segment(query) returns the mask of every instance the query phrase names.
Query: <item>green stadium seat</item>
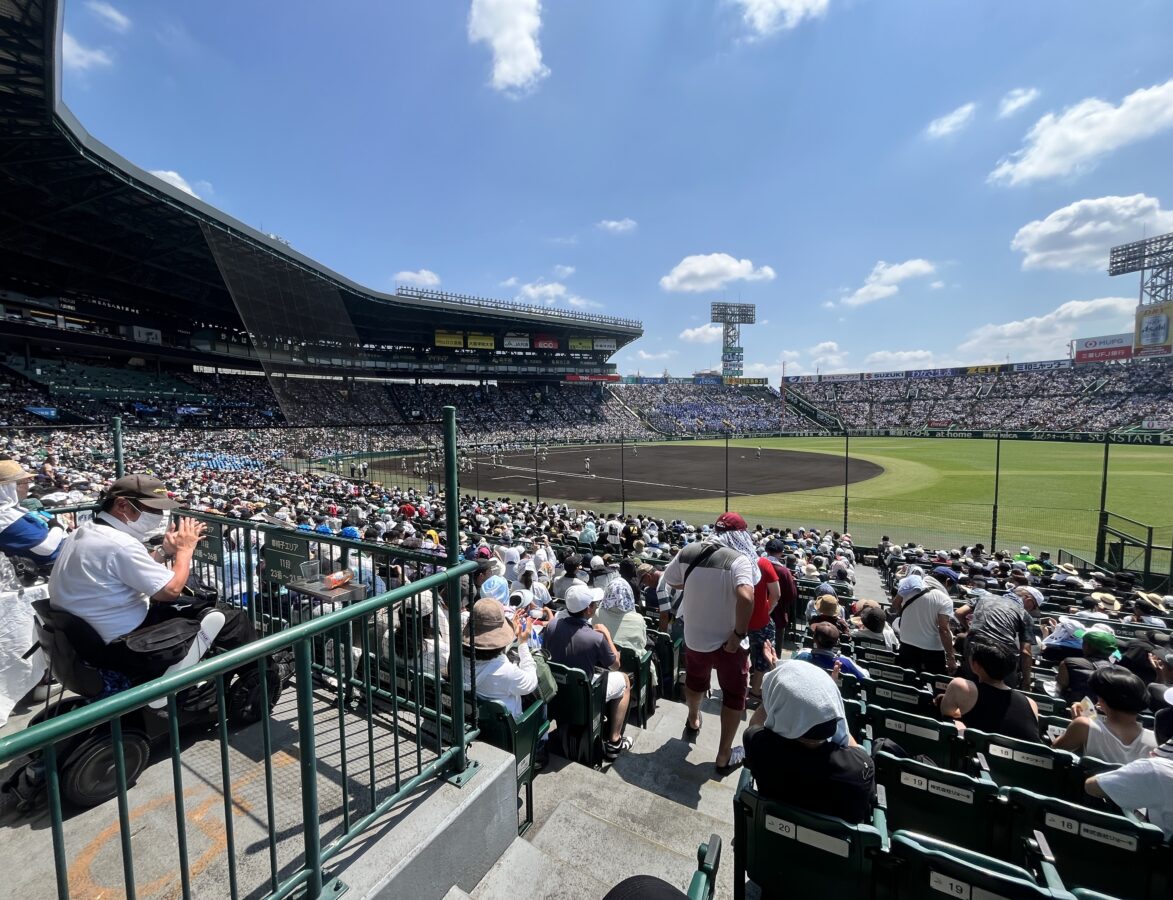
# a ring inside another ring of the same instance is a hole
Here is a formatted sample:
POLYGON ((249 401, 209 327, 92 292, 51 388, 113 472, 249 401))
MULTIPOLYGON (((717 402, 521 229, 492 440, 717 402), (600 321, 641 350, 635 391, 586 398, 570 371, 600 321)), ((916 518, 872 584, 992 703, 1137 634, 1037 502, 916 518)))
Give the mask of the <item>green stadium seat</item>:
POLYGON ((653 644, 653 650, 656 660, 656 667, 659 679, 659 695, 666 699, 677 699, 677 681, 676 674, 682 662, 683 639, 678 638, 674 640, 669 633, 656 630, 648 629, 648 635, 653 644))
POLYGON ((597 769, 603 762, 602 725, 606 692, 606 679, 596 674, 589 677, 581 670, 550 662, 550 668, 558 687, 558 692, 548 705, 549 717, 556 723, 555 740, 551 742, 551 749, 555 749, 569 759, 597 769))
POLYGON ((898 744, 910 756, 928 756, 937 765, 943 768, 954 768, 962 752, 963 744, 960 734, 954 723, 930 718, 901 710, 869 705, 867 709, 867 719, 873 743, 884 737, 898 744))
POLYGON ((697 869, 692 878, 687 892, 688 900, 713 900, 716 889, 716 879, 720 864, 722 849, 722 840, 717 834, 711 834, 708 841, 699 845, 697 852, 697 869))
POLYGON ((628 715, 629 720, 634 719, 638 727, 645 728, 650 717, 654 714, 656 705, 656 692, 654 683, 652 662, 653 654, 649 649, 637 654, 632 648, 624 647, 620 649, 620 670, 630 675, 632 691, 628 715))
POLYGON ((519 836, 525 833, 533 822, 533 781, 535 776, 534 757, 541 738, 548 732, 549 726, 542 701, 536 701, 527 708, 520 719, 515 721, 512 715, 501 701, 478 698, 480 739, 491 745, 514 754, 518 789, 525 789, 524 814, 518 828, 519 836))
POLYGON ((1076 763, 1076 756, 1066 751, 1053 749, 1044 745, 987 733, 968 727, 963 733, 966 757, 979 757, 986 765, 982 767, 999 787, 1022 787, 1048 796, 1065 796, 1069 790, 1071 775, 1076 763))
POLYGON ((871 677, 876 680, 889 682, 917 687, 921 686, 922 679, 921 675, 913 670, 882 662, 877 662, 864 665, 871 677))
POLYGON ((892 838, 889 855, 878 878, 887 877, 887 892, 879 891, 879 895, 906 900, 941 900, 942 895, 971 900, 1067 900, 1072 896, 1064 887, 1045 847, 1045 842, 1039 842, 1034 865, 1043 873, 1038 879, 1027 869, 930 837, 906 831, 897 831, 892 838))
POLYGON ((860 691, 868 707, 874 705, 883 707, 900 709, 923 716, 932 717, 938 713, 933 701, 931 692, 912 685, 908 685, 870 678, 861 679, 860 691))
POLYGON ((870 664, 878 663, 892 666, 896 666, 897 654, 867 641, 856 641, 854 649, 854 659, 866 668, 870 664))
POLYGON ((1170 856, 1159 828, 1133 819, 1013 787, 1005 793, 1011 812, 1010 818, 1012 862, 1026 861, 1015 858, 1025 839, 1035 831, 1043 832, 1065 883, 1074 887, 1111 892, 1136 900, 1164 900, 1170 896, 1169 869, 1170 856))
POLYGON ((1046 741, 1050 743, 1063 734, 1071 723, 1072 720, 1068 717, 1052 715, 1039 715, 1039 722, 1040 736, 1046 741))
POLYGON ((1069 712, 1070 705, 1061 699, 1042 693, 1022 691, 1026 696, 1035 702, 1040 716, 1056 716, 1070 719, 1069 712))
POLYGON ((875 754, 878 790, 890 830, 912 831, 955 843, 976 851, 996 855, 1001 851, 1003 802, 996 785, 991 782, 911 759, 902 759, 882 751, 875 754))
POLYGON ((848 730, 854 739, 861 744, 867 744, 866 749, 870 750, 871 742, 863 703, 857 700, 848 700, 843 701, 848 730))
POLYGON ((873 861, 882 854, 886 841, 886 828, 881 811, 877 810, 873 824, 852 825, 840 819, 809 812, 768 800, 755 790, 751 773, 743 771, 734 802, 734 898, 745 899, 747 876, 759 887, 763 898, 833 896, 870 897, 873 861))

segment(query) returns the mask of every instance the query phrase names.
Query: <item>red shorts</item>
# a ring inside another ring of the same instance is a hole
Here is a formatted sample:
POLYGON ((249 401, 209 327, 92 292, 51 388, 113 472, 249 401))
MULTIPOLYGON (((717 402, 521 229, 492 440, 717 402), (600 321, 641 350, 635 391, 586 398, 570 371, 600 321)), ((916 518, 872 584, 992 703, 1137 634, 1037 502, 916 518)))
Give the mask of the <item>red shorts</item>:
POLYGON ((749 651, 740 649, 734 653, 727 652, 722 648, 709 652, 699 652, 686 647, 686 688, 697 693, 705 693, 710 688, 712 669, 716 668, 718 681, 722 694, 722 703, 724 707, 740 711, 745 709, 748 686, 747 678, 750 670, 749 651))

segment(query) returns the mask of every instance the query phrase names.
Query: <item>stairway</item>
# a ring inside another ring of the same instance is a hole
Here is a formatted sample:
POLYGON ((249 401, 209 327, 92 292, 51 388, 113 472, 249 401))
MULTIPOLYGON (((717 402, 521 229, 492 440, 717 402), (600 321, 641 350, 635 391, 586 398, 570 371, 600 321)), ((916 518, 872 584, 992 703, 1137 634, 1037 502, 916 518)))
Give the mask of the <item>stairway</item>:
POLYGON ((713 764, 719 737, 719 700, 710 699, 702 706, 702 729, 692 744, 683 738, 687 709, 683 703, 661 701, 646 730, 629 726, 626 733, 633 739, 633 748, 601 772, 552 756, 550 765, 535 781, 534 827, 511 845, 470 894, 476 900, 584 900, 603 897, 617 882, 636 874, 654 874, 685 891, 696 867, 696 848, 714 832, 723 839, 723 855, 716 896, 732 896, 732 802, 740 770, 718 779, 713 764))

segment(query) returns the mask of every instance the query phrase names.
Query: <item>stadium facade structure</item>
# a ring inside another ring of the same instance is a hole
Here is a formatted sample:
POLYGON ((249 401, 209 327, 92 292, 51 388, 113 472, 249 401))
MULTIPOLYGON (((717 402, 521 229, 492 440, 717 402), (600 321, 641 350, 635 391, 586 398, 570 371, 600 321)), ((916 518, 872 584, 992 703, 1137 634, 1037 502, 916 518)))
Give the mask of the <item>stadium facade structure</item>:
POLYGON ((140 169, 89 135, 61 100, 63 10, 61 0, 8 0, 0 5, 0 312, 2 349, 27 355, 47 351, 125 359, 137 357, 162 363, 323 375, 520 380, 613 380, 616 368, 607 361, 616 351, 643 334, 639 321, 404 288, 391 295, 371 290, 319 264, 272 235, 264 234, 140 169))

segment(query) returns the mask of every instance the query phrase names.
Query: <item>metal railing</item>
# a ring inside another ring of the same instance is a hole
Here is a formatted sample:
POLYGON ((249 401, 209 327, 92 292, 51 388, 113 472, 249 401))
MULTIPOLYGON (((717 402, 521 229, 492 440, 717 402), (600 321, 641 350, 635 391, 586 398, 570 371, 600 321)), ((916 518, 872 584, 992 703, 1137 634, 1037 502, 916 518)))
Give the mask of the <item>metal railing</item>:
MULTIPOLYGON (((192 571, 218 586, 224 603, 247 610, 262 638, 205 659, 194 666, 65 710, 0 740, 0 767, 31 757, 33 771, 43 771, 57 897, 121 891, 128 898, 165 891, 181 896, 325 896, 341 892, 329 865, 358 838, 431 780, 444 776, 460 784, 474 773, 466 747, 476 734, 475 673, 467 692, 461 644, 462 582, 477 566, 460 560, 457 504, 446 505, 445 552, 411 551, 186 511, 209 525, 192 571), (273 666, 283 675, 292 654, 291 699, 260 705, 260 722, 240 731, 232 731, 236 688, 254 672, 263 686, 273 666), (385 588, 343 605, 316 601, 295 564, 316 558, 326 571, 348 566, 357 583, 385 588), (73 810, 82 748, 93 756, 95 741, 114 778, 114 798, 90 810, 73 810), (106 865, 103 878, 120 869, 121 884, 95 884, 93 843, 104 835, 110 845, 117 834, 119 866, 106 865), (208 831, 215 806, 223 807, 214 852, 195 853, 189 831, 208 831), (170 779, 145 763, 151 732, 170 754, 170 779), (218 752, 212 755, 180 725, 191 722, 213 729, 218 752), (157 877, 163 847, 177 858, 165 877, 157 877), (296 763, 299 774, 295 788, 283 769, 296 763), (405 577, 415 580, 387 591, 384 582, 405 577), (167 828, 162 842, 145 821, 167 828), (452 649, 445 668, 442 664, 443 643, 452 649), (192 793, 207 799, 193 812, 192 793), (104 824, 115 806, 117 823, 104 824)), ((458 497, 454 409, 445 409, 446 495, 458 497)), ((47 894, 48 871, 35 870, 37 890, 47 894)), ((39 852, 29 843, 24 864, 35 869, 39 852)))

